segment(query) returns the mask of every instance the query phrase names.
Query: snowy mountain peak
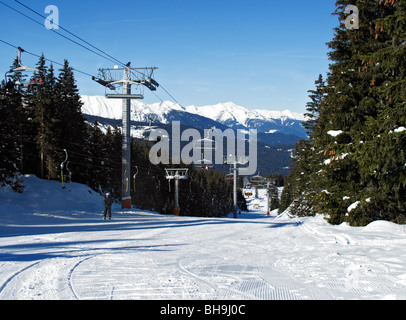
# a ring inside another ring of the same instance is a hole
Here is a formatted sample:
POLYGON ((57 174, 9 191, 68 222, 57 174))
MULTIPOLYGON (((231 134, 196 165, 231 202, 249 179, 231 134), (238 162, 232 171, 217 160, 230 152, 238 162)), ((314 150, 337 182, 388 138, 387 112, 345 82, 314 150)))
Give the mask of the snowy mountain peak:
POLYGON ((228 102, 224 103, 220 103, 215 105, 198 107, 197 110, 197 114, 207 117, 211 119, 222 123, 226 123, 230 121, 234 121, 240 124, 245 126, 248 119, 257 116, 253 112, 241 106, 236 105, 232 102, 228 102))
MULTIPOLYGON (((201 121, 205 118, 211 121, 209 127, 213 127, 213 121, 234 129, 256 129, 260 132, 265 133, 281 133, 287 135, 294 135, 302 138, 306 137, 305 131, 301 124, 305 119, 303 114, 295 113, 288 110, 282 111, 258 110, 252 110, 236 104, 232 102, 219 103, 215 105, 199 106, 190 105, 192 106, 183 107, 173 102, 167 101, 150 104, 146 104, 138 100, 132 101, 131 120, 138 122, 148 122, 152 116, 155 123, 167 124, 172 121, 176 120, 190 124, 197 124, 193 119, 197 116, 201 117, 198 124, 205 125, 210 121, 201 121)), ((82 96, 83 107, 82 110, 84 114, 102 118, 118 120, 122 118, 122 104, 121 100, 109 100, 102 96, 82 96)))

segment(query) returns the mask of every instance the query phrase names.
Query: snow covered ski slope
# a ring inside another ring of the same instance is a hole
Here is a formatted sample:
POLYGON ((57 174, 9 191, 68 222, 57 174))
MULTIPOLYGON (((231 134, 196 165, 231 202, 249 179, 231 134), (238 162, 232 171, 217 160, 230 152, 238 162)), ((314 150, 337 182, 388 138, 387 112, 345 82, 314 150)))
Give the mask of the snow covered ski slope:
POLYGON ((241 215, 237 221, 231 218, 212 219, 165 216, 138 210, 122 212, 115 208, 112 221, 100 221, 101 217, 101 200, 95 196, 94 209, 84 210, 76 196, 85 192, 85 186, 73 185, 71 192, 63 190, 53 200, 65 210, 56 210, 50 207, 29 207, 34 198, 39 203, 49 190, 49 183, 26 177, 27 189, 25 195, 13 195, 3 189, 0 194, 0 299, 83 299, 118 300, 125 299, 182 300, 239 300, 366 299, 406 299, 406 238, 405 227, 385 222, 376 222, 364 228, 353 228, 343 225, 334 227, 327 224, 322 217, 292 219, 286 214, 278 217, 275 213, 267 218, 263 205, 265 200, 249 199, 250 206, 259 205, 259 209, 241 215), (16 201, 21 196, 18 207, 11 205, 9 199, 16 201))

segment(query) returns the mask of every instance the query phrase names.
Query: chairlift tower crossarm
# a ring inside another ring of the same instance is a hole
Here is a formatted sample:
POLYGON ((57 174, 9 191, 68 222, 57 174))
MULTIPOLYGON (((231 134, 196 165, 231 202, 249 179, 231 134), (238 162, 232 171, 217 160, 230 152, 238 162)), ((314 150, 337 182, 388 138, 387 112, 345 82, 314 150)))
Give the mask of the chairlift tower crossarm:
MULTIPOLYGON (((111 90, 116 90, 117 87, 122 86, 126 84, 129 86, 134 85, 142 85, 146 87, 152 91, 156 91, 159 85, 152 77, 154 71, 158 69, 157 67, 131 68, 129 63, 127 68, 119 68, 119 67, 99 69, 99 73, 97 77, 91 77, 94 81, 111 90), (121 77, 124 72, 124 78, 121 77)), ((115 98, 120 99, 124 95, 126 99, 143 99, 144 97, 139 94, 134 95, 128 94, 109 94, 105 93, 107 98, 115 98)))
POLYGON ((179 194, 179 181, 182 180, 188 180, 188 173, 189 169, 181 169, 176 168, 172 169, 165 169, 166 171, 166 179, 170 181, 174 180, 175 182, 175 206, 174 213, 177 217, 178 216, 180 215, 179 194))

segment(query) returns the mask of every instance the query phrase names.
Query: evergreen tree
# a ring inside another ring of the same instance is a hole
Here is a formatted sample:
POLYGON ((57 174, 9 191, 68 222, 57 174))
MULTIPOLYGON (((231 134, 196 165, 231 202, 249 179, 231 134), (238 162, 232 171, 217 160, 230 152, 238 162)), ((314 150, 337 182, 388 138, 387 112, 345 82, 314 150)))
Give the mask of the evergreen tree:
POLYGON ((291 213, 298 216, 311 215, 316 214, 318 205, 318 196, 321 190, 323 176, 321 174, 322 167, 323 147, 319 142, 317 131, 320 131, 321 124, 319 121, 319 114, 324 105, 325 93, 325 83, 321 74, 315 84, 317 89, 309 91, 311 100, 307 105, 307 109, 308 113, 306 115, 308 120, 304 123, 304 127, 308 130, 308 140, 302 140, 297 143, 295 149, 295 164, 292 169, 282 195, 280 206, 280 212, 284 212, 292 203, 291 213))
MULTIPOLYGON (((326 126, 326 130, 341 130, 341 134, 335 137, 324 136, 327 150, 331 150, 334 155, 326 167, 326 176, 328 180, 327 191, 320 208, 328 212, 332 223, 347 221, 354 225, 363 225, 380 218, 385 218, 384 214, 378 215, 367 207, 378 207, 385 212, 391 209, 380 200, 384 192, 384 185, 369 178, 375 173, 372 165, 367 165, 369 161, 388 161, 386 157, 395 152, 396 148, 388 143, 384 146, 389 152, 385 155, 376 148, 368 154, 363 148, 369 148, 378 132, 388 132, 392 129, 385 120, 391 113, 387 107, 392 101, 388 94, 389 81, 395 78, 389 70, 404 69, 400 60, 398 65, 394 64, 395 56, 387 54, 391 52, 396 56, 403 48, 395 50, 397 34, 394 33, 395 28, 388 27, 387 32, 384 32, 383 22, 394 21, 401 27, 404 23, 404 9, 401 5, 402 1, 381 1, 356 1, 360 14, 360 30, 337 29, 337 37, 329 44, 333 50, 331 57, 334 63, 331 67, 326 103, 329 107, 325 112, 332 113, 326 126), (348 212, 348 206, 358 201, 362 204, 355 210, 348 212), (376 128, 381 128, 377 133, 376 128)), ((387 194, 397 189, 402 194, 402 188, 392 181, 386 184, 387 194)), ((341 0, 336 11, 341 20, 346 16, 342 9, 349 3, 341 0)), ((397 79, 404 79, 404 75, 398 74, 397 79)), ((399 162, 394 165, 398 168, 399 162)))
MULTIPOLYGON (((18 158, 19 162, 18 165, 20 173, 33 173, 36 161, 36 146, 35 141, 36 129, 36 125, 33 120, 34 116, 34 109, 29 94, 23 92, 20 85, 16 85, 26 82, 28 75, 20 71, 16 71, 9 75, 10 79, 15 85, 13 89, 8 91, 8 95, 13 96, 14 101, 18 101, 18 103, 14 104, 13 121, 16 127, 18 133, 17 135, 19 139, 19 148, 20 154, 18 158)), ((16 57, 10 69, 11 70, 19 67, 18 60, 16 57)))
MULTIPOLYGON (((69 154, 70 166, 75 181, 86 184, 86 180, 89 174, 86 170, 86 152, 85 148, 87 136, 87 126, 81 110, 82 104, 75 81, 73 71, 66 59, 64 65, 60 72, 56 85, 56 91, 58 95, 57 104, 55 110, 55 123, 56 127, 54 133, 59 144, 59 150, 67 150, 69 154)), ((60 161, 64 161, 64 153, 60 152, 60 161)))
POLYGON ((405 46, 406 34, 406 1, 402 0, 381 2, 381 6, 385 8, 385 14, 374 21, 375 31, 375 39, 381 43, 382 47, 365 58, 365 68, 372 70, 374 76, 370 85, 376 96, 376 116, 367 118, 365 129, 354 137, 362 143, 356 145, 355 156, 361 166, 360 174, 364 187, 360 206, 350 214, 350 218, 354 220, 361 216, 368 221, 382 219, 404 223, 406 219, 406 133, 404 129, 406 122, 406 108, 405 103, 406 89, 406 63, 405 58, 406 50, 405 46))
POLYGON ((21 149, 18 126, 15 115, 15 111, 22 103, 21 96, 18 94, 7 93, 5 88, 0 88, 0 169, 0 188, 8 185, 12 187, 12 189, 18 192, 22 192, 23 190, 21 174, 19 167, 21 153, 21 149))
POLYGON ((46 60, 42 54, 37 65, 38 72, 36 76, 43 83, 39 87, 35 95, 32 96, 32 101, 34 112, 34 122, 37 127, 37 133, 35 138, 38 148, 40 162, 38 164, 39 167, 38 174, 40 178, 56 179, 59 170, 57 170, 60 163, 55 162, 55 157, 58 152, 58 143, 55 138, 54 132, 57 131, 57 124, 59 123, 55 118, 55 110, 57 102, 56 89, 56 79, 54 75, 54 72, 52 64, 48 69, 45 64, 46 60))
POLYGON ((324 82, 323 77, 320 73, 318 80, 315 81, 315 86, 316 86, 315 90, 307 91, 310 93, 309 97, 311 101, 307 103, 306 107, 307 113, 304 114, 307 118, 307 121, 303 123, 304 128, 307 130, 311 140, 314 133, 314 130, 317 124, 321 108, 322 108, 324 101, 326 89, 325 80, 324 82))
POLYGON ((117 199, 121 199, 121 170, 122 148, 122 134, 120 129, 115 125, 113 132, 111 128, 112 127, 108 127, 106 136, 105 145, 106 155, 105 153, 106 160, 104 161, 105 171, 105 184, 103 187, 103 191, 106 192, 106 191, 110 192, 113 198, 117 199))
POLYGON ((337 224, 347 221, 354 225, 364 225, 376 219, 385 219, 395 221, 405 221, 405 134, 403 129, 405 122, 405 42, 405 0, 391 0, 381 1, 368 0, 363 1, 337 1, 336 13, 341 25, 335 29, 335 38, 329 43, 331 63, 325 93, 319 104, 319 113, 317 121, 311 120, 307 127, 311 131, 309 141, 300 143, 295 164, 282 200, 285 207, 290 197, 300 204, 310 203, 303 213, 312 214, 317 203, 317 212, 326 213, 330 223, 337 224), (348 16, 344 9, 350 4, 357 5, 360 15, 359 30, 347 30, 344 23, 348 16), (349 206, 355 202, 360 203, 355 210, 348 210, 349 206), (313 158, 308 155, 312 153, 323 156, 313 158), (306 186, 305 181, 309 181, 312 187, 306 186))
POLYGON ((87 185, 99 193, 103 193, 107 186, 107 173, 106 163, 108 162, 108 158, 106 144, 106 137, 103 133, 99 126, 98 120, 96 119, 93 125, 89 124, 88 127, 88 138, 86 142, 87 162, 87 172, 89 173, 87 179, 87 185))

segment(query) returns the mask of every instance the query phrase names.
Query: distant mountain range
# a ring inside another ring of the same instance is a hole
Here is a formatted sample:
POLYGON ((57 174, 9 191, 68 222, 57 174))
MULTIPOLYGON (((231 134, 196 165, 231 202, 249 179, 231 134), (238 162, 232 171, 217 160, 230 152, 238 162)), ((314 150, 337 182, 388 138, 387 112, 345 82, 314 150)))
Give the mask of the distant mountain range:
MULTIPOLYGON (((131 119, 132 135, 137 138, 145 138, 150 127, 150 121, 152 127, 161 127, 167 129, 173 121, 180 121, 182 126, 196 128, 200 130, 209 129, 215 127, 222 130, 230 128, 243 130, 256 129, 258 133, 259 167, 262 173, 287 173, 293 147, 298 140, 306 138, 306 132, 302 125, 305 120, 305 115, 288 111, 251 110, 230 102, 198 107, 193 105, 184 107, 169 101, 151 104, 146 104, 138 100, 132 100, 131 119)), ((102 127, 112 126, 116 125, 121 126, 122 112, 122 100, 111 100, 101 96, 81 96, 83 104, 82 111, 91 123, 97 118, 102 127)))
MULTIPOLYGON (((144 104, 142 101, 132 100, 132 109, 131 120, 134 122, 148 124, 151 118, 154 125, 163 124, 168 124, 174 121, 178 121, 187 126, 203 129, 208 129, 215 126, 220 129, 225 127, 244 130, 257 129, 259 133, 276 138, 274 139, 267 139, 269 144, 294 143, 299 139, 306 138, 306 132, 302 125, 306 118, 303 114, 286 111, 250 110, 246 108, 230 102, 198 107, 192 106, 183 107, 177 104, 168 101, 152 104, 144 104), (284 139, 280 136, 286 136, 284 139)), ((102 96, 82 96, 82 100, 84 104, 82 110, 84 114, 96 117, 107 119, 118 120, 122 119, 122 104, 121 100, 109 100, 102 96)))

